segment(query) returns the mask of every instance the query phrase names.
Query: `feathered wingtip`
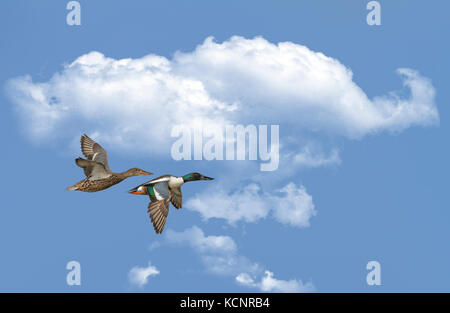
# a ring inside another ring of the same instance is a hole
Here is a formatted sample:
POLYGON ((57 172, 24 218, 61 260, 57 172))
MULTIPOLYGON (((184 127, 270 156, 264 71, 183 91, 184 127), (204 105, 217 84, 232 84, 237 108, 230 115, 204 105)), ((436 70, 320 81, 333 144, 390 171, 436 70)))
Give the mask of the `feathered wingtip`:
POLYGON ((69 186, 71 187, 67 187, 66 190, 69 191, 74 191, 79 190, 79 187, 77 186, 69 186))

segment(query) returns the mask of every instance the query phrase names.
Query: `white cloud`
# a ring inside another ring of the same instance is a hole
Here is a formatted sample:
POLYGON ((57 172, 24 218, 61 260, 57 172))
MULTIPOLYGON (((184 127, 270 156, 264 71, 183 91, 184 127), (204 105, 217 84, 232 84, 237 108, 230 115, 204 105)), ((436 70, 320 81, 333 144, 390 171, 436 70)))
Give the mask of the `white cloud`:
POLYGON ((263 218, 266 218, 271 210, 276 220, 280 223, 298 227, 309 227, 310 218, 316 214, 312 197, 308 194, 303 186, 297 187, 294 183, 290 183, 280 189, 269 192, 263 192, 260 186, 254 183, 248 185, 230 192, 219 185, 210 187, 188 199, 185 206, 189 209, 200 213, 203 219, 208 220, 212 218, 216 218, 225 219, 229 224, 234 225, 239 221, 250 222, 255 222, 263 218))
POLYGON ((314 292, 315 288, 311 282, 304 284, 299 280, 291 279, 293 280, 281 280, 274 278, 274 274, 269 271, 265 271, 265 275, 261 279, 260 281, 255 281, 249 274, 245 273, 240 274, 235 278, 238 283, 244 286, 256 288, 263 292, 276 292, 287 293, 314 292))
POLYGON ((249 274, 245 273, 241 273, 235 278, 237 282, 241 284, 246 286, 257 287, 257 285, 253 279, 249 274))
POLYGON ((246 257, 239 254, 236 244, 232 238, 228 236, 206 236, 198 226, 194 226, 182 232, 178 232, 168 229, 166 233, 165 243, 170 244, 182 244, 187 245, 196 250, 207 271, 213 274, 231 276, 235 277, 236 281, 245 286, 259 289, 264 292, 306 292, 315 290, 314 286, 310 283, 304 285, 301 281, 295 280, 284 281, 273 278, 273 274, 269 271, 263 271, 263 267, 260 264, 253 262, 246 257), (252 277, 261 277, 260 282, 255 282, 252 277), (262 276, 264 272, 265 276, 262 276))
POLYGON ((223 275, 234 275, 241 271, 249 271, 253 273, 260 271, 260 266, 257 264, 252 262, 245 257, 238 254, 236 244, 232 238, 228 236, 205 236, 204 232, 197 226, 194 226, 182 232, 178 232, 168 229, 165 238, 165 242, 169 244, 184 244, 189 246, 199 252, 200 257, 208 272, 223 275))
POLYGON ((225 254, 232 253, 236 251, 236 244, 230 237, 226 236, 205 236, 202 230, 198 226, 194 226, 187 229, 183 232, 176 232, 169 229, 166 236, 166 241, 169 243, 186 243, 195 249, 202 253, 212 253, 225 254))
POLYGON ((235 224, 237 221, 254 222, 262 218, 265 218, 270 210, 270 205, 261 193, 260 187, 256 184, 251 184, 235 190, 230 193, 226 189, 219 186, 215 186, 208 188, 201 193, 189 198, 186 203, 186 208, 199 212, 203 219, 207 220, 213 218, 219 218, 227 220, 228 223, 235 224))
POLYGON ((66 66, 61 73, 56 74, 46 83, 36 83, 28 76, 14 79, 9 82, 9 91, 19 111, 28 113, 23 116, 29 131, 35 140, 44 140, 57 134, 79 136, 79 127, 89 133, 97 133, 102 142, 111 142, 120 147, 130 147, 138 150, 154 151, 156 146, 161 148, 155 152, 168 151, 171 125, 182 124, 189 126, 225 124, 222 115, 233 107, 222 103, 211 97, 205 89, 201 81, 177 75, 170 70, 171 65, 169 61, 162 57, 151 55, 135 60, 130 59, 116 60, 109 58, 98 52, 92 52, 80 57, 71 64, 66 66))
POLYGON ((310 147, 305 146, 300 153, 296 154, 293 158, 293 164, 303 167, 310 167, 314 168, 334 165, 338 165, 341 163, 341 159, 339 155, 339 151, 337 149, 333 149, 328 156, 321 153, 315 153, 311 151, 310 147))
POLYGON ((114 143, 116 148, 131 147, 135 151, 157 152, 166 154, 169 150, 171 126, 183 123, 187 126, 262 123, 279 124, 295 133, 305 130, 330 132, 351 138, 356 138, 382 130, 399 131, 414 125, 431 125, 439 122, 439 116, 434 101, 434 89, 430 81, 415 71, 408 69, 397 70, 410 94, 404 98, 397 93, 389 93, 371 100, 353 80, 351 71, 337 60, 291 42, 271 43, 260 37, 249 39, 236 36, 222 43, 216 43, 209 37, 192 52, 178 53, 171 59, 151 54, 140 58, 115 60, 95 51, 81 56, 45 82, 34 82, 30 76, 19 77, 9 81, 7 89, 27 130, 34 140, 44 140, 56 136, 78 137, 81 130, 91 133, 97 133, 100 141, 114 143))
POLYGON ((135 286, 141 287, 145 286, 148 282, 148 278, 152 276, 158 275, 160 273, 158 269, 150 264, 150 261, 147 267, 142 267, 136 266, 131 269, 128 274, 129 283, 135 286))
POLYGON ((299 227, 307 227, 310 225, 309 221, 312 216, 316 215, 315 207, 311 196, 306 191, 304 186, 297 187, 294 183, 290 183, 281 189, 277 191, 283 195, 279 196, 272 196, 271 199, 274 204, 274 216, 281 223, 299 227))
POLYGON ((149 248, 148 246, 149 250, 153 250, 161 246, 161 243, 158 241, 152 241, 154 242, 150 243, 149 248))
POLYGON ((359 137, 372 132, 383 130, 401 130, 412 125, 429 125, 438 121, 438 114, 434 102, 434 89, 428 79, 422 77, 416 71, 409 69, 398 69, 398 73, 403 79, 404 85, 411 90, 410 98, 401 98, 398 94, 393 93, 370 100, 361 88, 353 81, 353 73, 337 60, 318 52, 311 51, 308 47, 289 42, 273 44, 260 37, 248 39, 236 36, 222 43, 216 43, 210 37, 192 53, 178 53, 175 58, 175 67, 177 72, 202 80, 207 90, 219 100, 226 103, 239 102, 237 113, 246 120, 277 120, 298 129, 305 127, 314 130, 329 130, 352 138, 359 137))

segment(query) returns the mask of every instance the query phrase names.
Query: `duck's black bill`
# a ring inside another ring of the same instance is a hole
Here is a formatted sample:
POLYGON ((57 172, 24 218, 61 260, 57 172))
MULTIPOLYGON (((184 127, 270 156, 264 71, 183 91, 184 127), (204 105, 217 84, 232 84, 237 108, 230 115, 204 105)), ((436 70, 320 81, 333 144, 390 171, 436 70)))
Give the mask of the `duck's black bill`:
POLYGON ((213 180, 215 179, 211 177, 203 176, 202 179, 205 180, 213 180))
POLYGON ((133 194, 142 194, 142 192, 138 191, 139 186, 136 187, 128 191, 128 193, 133 194))

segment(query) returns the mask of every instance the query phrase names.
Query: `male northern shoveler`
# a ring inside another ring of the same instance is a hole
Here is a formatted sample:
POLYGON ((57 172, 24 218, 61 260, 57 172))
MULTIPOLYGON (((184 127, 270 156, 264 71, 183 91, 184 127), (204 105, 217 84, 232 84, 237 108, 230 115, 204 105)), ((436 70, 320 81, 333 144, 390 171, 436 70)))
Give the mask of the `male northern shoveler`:
POLYGON ((185 182, 201 180, 213 180, 213 178, 205 176, 199 173, 195 173, 190 173, 183 176, 164 175, 138 186, 130 190, 128 193, 142 195, 149 195, 151 201, 148 206, 148 211, 155 230, 157 234, 162 233, 168 216, 170 201, 174 207, 178 209, 182 207, 182 196, 181 187, 185 182))
POLYGON ((67 188, 67 190, 77 190, 87 192, 95 192, 103 190, 121 182, 125 179, 133 176, 142 175, 151 175, 152 173, 137 168, 133 168, 121 173, 113 173, 110 169, 108 163, 108 157, 107 153, 100 145, 84 134, 81 138, 81 148, 83 155, 88 159, 78 158, 75 161, 79 167, 83 168, 86 178, 72 186, 67 188))

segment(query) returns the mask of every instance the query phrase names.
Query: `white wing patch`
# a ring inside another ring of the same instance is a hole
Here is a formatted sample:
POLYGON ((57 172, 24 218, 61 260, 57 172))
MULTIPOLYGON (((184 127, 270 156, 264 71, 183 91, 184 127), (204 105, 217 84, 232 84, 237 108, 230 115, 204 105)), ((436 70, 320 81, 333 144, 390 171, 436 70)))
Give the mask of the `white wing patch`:
POLYGON ((170 177, 164 177, 162 178, 153 180, 148 183, 150 183, 154 184, 155 183, 161 182, 165 182, 170 180, 170 177))
POLYGON ((152 189, 154 190, 155 196, 157 200, 164 200, 164 199, 161 195, 156 189, 157 188, 152 189))

